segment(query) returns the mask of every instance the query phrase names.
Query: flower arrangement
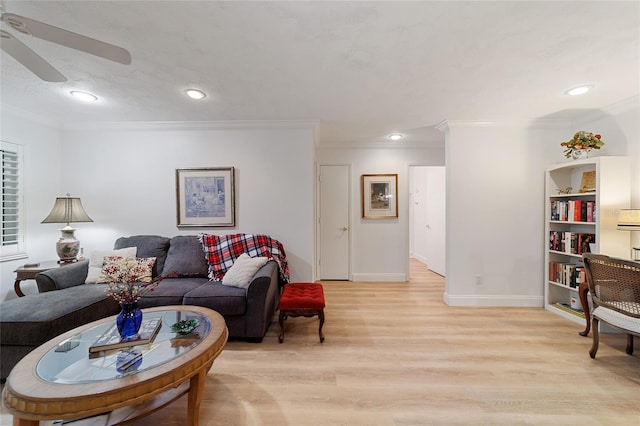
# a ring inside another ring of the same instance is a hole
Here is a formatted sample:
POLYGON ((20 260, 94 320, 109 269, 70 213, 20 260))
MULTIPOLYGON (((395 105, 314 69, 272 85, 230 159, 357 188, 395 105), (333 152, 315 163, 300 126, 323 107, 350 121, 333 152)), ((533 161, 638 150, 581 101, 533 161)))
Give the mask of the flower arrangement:
POLYGON ((121 304, 128 304, 136 302, 146 294, 154 289, 165 277, 159 277, 149 282, 139 282, 136 276, 131 275, 127 282, 108 282, 105 291, 108 297, 113 299, 121 304))
POLYGON ((594 135, 593 133, 584 131, 577 131, 574 135, 572 140, 566 142, 562 142, 561 146, 566 148, 564 152, 566 158, 570 158, 572 154, 575 150, 592 149, 599 149, 606 144, 601 140, 601 135, 597 134, 594 135))

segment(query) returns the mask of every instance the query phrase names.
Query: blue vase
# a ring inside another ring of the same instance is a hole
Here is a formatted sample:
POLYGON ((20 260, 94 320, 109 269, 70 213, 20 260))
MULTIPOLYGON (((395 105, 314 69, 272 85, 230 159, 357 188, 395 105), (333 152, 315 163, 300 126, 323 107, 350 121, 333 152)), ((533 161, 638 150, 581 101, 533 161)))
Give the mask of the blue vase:
POLYGON ((129 340, 137 338, 142 321, 142 312, 138 307, 137 301, 130 303, 120 303, 121 310, 116 319, 117 327, 120 335, 123 340, 129 340))

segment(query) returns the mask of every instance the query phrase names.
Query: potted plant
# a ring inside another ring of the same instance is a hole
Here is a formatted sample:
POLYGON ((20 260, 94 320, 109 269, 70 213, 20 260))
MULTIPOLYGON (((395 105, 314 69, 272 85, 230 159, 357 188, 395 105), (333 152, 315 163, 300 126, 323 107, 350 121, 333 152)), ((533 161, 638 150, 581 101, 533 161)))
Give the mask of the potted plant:
POLYGON ((574 159, 583 158, 588 158, 590 153, 591 149, 599 149, 606 144, 601 139, 601 134, 594 134, 590 132, 582 131, 578 131, 573 136, 572 140, 561 143, 561 146, 565 148, 564 153, 565 157, 568 158, 573 157, 574 159))

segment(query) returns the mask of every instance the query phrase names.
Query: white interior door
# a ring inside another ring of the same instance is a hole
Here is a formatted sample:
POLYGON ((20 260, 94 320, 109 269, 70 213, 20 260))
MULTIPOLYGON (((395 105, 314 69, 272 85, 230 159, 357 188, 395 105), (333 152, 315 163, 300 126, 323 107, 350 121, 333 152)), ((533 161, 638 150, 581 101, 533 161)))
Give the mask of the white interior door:
POLYGON ((349 165, 320 165, 319 192, 320 196, 319 205, 319 247, 319 278, 323 280, 350 280, 350 234, 349 223, 350 213, 349 202, 350 198, 349 183, 349 165))
POLYGON ((427 193, 426 198, 426 228, 427 232, 426 245, 426 253, 427 267, 432 271, 441 275, 445 276, 445 267, 446 257, 445 253, 446 239, 446 233, 445 229, 446 215, 445 201, 446 193, 445 167, 426 167, 426 189, 427 193))

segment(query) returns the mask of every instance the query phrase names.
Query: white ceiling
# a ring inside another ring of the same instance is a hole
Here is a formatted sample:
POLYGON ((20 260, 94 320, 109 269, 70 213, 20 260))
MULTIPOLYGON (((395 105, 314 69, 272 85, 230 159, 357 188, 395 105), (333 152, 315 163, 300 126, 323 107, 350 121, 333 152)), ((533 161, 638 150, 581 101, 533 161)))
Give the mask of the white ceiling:
POLYGON ((132 65, 123 65, 20 34, 4 26, 68 77, 65 83, 42 82, 3 51, 1 58, 2 103, 48 117, 63 126, 84 122, 278 120, 318 120, 320 144, 375 144, 384 141, 387 134, 397 131, 409 135, 403 143, 431 145, 442 143, 443 135, 432 127, 443 120, 497 120, 568 116, 616 103, 640 94, 640 1, 613 2, 397 1, 257 1, 5 1, 5 10, 124 47, 132 53, 132 65), (101 98, 92 105, 82 104, 67 96, 72 89, 88 90, 101 98), (580 98, 563 95, 564 90, 584 83, 595 85, 593 90, 580 98), (196 102, 184 97, 183 89, 197 87, 209 93, 205 100, 196 102))

